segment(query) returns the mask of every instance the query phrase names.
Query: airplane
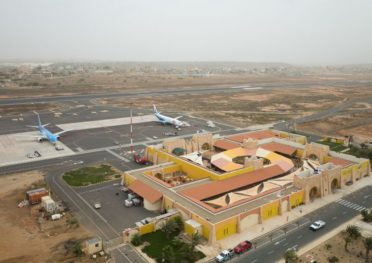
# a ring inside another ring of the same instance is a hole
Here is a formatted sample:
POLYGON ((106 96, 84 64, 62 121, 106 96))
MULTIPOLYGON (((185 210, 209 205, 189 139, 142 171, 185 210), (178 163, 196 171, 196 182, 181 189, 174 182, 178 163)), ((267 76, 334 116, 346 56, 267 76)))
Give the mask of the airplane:
POLYGON ((39 131, 41 135, 42 136, 36 136, 39 142, 41 142, 45 140, 47 140, 54 145, 56 144, 60 137, 60 135, 66 132, 70 131, 71 130, 67 130, 55 133, 50 132, 47 128, 44 128, 50 123, 42 125, 39 114, 37 114, 38 120, 38 126, 26 126, 28 127, 37 128, 39 131))
POLYGON ((163 125, 168 124, 174 125, 176 129, 180 129, 181 126, 186 126, 186 123, 178 120, 184 116, 179 116, 175 118, 172 118, 161 114, 157 109, 155 105, 153 105, 154 111, 154 113, 157 118, 163 125))

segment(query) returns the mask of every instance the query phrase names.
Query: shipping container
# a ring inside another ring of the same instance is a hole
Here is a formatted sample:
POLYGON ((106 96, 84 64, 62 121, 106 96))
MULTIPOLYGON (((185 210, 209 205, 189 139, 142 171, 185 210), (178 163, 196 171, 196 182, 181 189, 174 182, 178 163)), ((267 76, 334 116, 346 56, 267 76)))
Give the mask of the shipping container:
POLYGON ((26 198, 29 202, 31 204, 37 204, 41 202, 41 198, 44 196, 46 196, 50 193, 44 188, 41 188, 32 190, 26 192, 26 198))

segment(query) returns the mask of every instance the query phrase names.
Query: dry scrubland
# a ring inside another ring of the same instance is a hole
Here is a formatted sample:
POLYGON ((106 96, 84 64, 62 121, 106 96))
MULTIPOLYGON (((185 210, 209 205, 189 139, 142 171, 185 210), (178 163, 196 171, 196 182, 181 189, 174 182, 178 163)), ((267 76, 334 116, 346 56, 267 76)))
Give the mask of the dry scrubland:
MULTIPOLYGON (((151 109, 151 105, 155 103, 162 109, 167 112, 171 111, 184 112, 197 116, 228 123, 242 127, 258 124, 262 124, 297 118, 313 114, 350 100, 363 100, 372 99, 372 91, 369 87, 359 88, 357 92, 350 88, 342 88, 318 86, 313 86, 308 88, 286 88, 266 90, 247 90, 237 93, 199 95, 184 95, 156 97, 150 97, 135 99, 127 99, 124 101, 120 99, 107 99, 101 100, 101 103, 123 107, 128 107, 131 103, 137 108, 142 108, 151 109)), ((365 122, 361 123, 363 127, 368 123, 367 119, 371 106, 369 103, 356 103, 352 113, 346 112, 347 117, 355 119, 360 114, 365 122)), ((318 131, 317 126, 313 123, 305 128, 318 131)), ((328 130, 342 130, 341 127, 334 127, 332 123, 328 130)), ((343 125, 349 124, 345 121, 343 125)), ((315 122, 320 125, 322 122, 315 122)), ((328 134, 326 130, 323 134, 328 134)), ((365 130, 369 130, 366 126, 365 130)))
POLYGON ((348 244, 348 253, 345 249, 345 242, 343 238, 344 233, 340 233, 335 236, 324 242, 308 252, 301 256, 299 258, 296 262, 310 262, 309 258, 310 259, 314 259, 319 263, 326 263, 331 262, 327 259, 334 256, 338 258, 337 262, 342 263, 361 263, 366 262, 365 257, 365 248, 363 244, 362 238, 357 239, 359 240, 354 240, 348 244))
MULTIPOLYGON (((332 116, 319 121, 310 122, 298 125, 297 129, 322 135, 328 135, 341 136, 349 134, 354 134, 362 140, 367 140, 371 138, 372 122, 371 118, 372 88, 366 83, 363 87, 363 80, 372 79, 371 72, 346 74, 324 70, 309 74, 303 74, 299 68, 298 73, 292 76, 276 74, 251 74, 245 73, 215 74, 207 76, 190 76, 179 74, 165 74, 132 72, 90 73, 78 73, 65 76, 51 77, 35 74, 0 89, 1 98, 27 96, 38 96, 117 92, 199 86, 216 86, 247 85, 254 82, 256 87, 263 83, 285 84, 298 83, 309 83, 308 87, 303 86, 264 90, 246 90, 239 93, 194 94, 172 96, 152 97, 136 99, 118 99, 102 100, 101 103, 122 107, 127 107, 131 102, 136 107, 150 109, 152 104, 156 102, 163 111, 185 112, 197 116, 228 123, 242 127, 259 124, 264 124, 297 118, 323 111, 340 103, 353 101, 355 103, 332 116), (325 83, 329 81, 343 81, 345 84, 316 85, 310 84, 316 82, 325 83), (347 80, 361 80, 360 84, 347 84, 347 80)), ((63 111, 63 104, 30 105, 0 107, 0 115, 15 114, 34 110, 53 109, 63 111)))
MULTIPOLYGON (((75 261, 74 256, 70 253, 66 253, 64 246, 65 242, 69 240, 78 240, 91 236, 83 227, 69 224, 66 222, 72 216, 67 213, 65 217, 58 221, 49 221, 39 224, 38 219, 40 214, 39 210, 40 206, 36 205, 30 207, 18 208, 19 201, 23 200, 25 191, 32 186, 41 186, 45 184, 43 181, 43 174, 36 172, 29 172, 25 173, 15 174, 0 177, 0 183, 1 187, 0 192, 0 228, 0 249, 0 263, 33 262, 68 262, 75 261), (45 229, 42 232, 41 228, 45 229)), ((88 262, 89 258, 83 258, 80 262, 88 262)))
POLYGON ((130 72, 124 73, 120 72, 106 73, 77 73, 64 76, 60 76, 50 77, 50 75, 35 74, 29 75, 25 78, 14 82, 8 83, 6 87, 0 88, 0 98, 58 95, 64 95, 94 93, 111 92, 120 92, 128 90, 145 89, 170 88, 179 87, 229 85, 245 85, 251 83, 259 84, 260 83, 300 83, 345 80, 356 80, 371 79, 370 73, 343 74, 338 72, 335 73, 323 74, 325 72, 319 72, 311 74, 305 74, 301 73, 302 69, 298 69, 298 73, 288 75, 284 74, 252 74, 244 73, 214 74, 206 76, 193 76, 178 74, 130 72))

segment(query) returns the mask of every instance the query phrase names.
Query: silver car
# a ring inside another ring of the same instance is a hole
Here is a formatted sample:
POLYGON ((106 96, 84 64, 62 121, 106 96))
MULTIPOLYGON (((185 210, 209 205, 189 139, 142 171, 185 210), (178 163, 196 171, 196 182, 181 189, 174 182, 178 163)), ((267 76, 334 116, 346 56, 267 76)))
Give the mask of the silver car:
POLYGON ((326 224, 325 222, 321 220, 318 220, 316 221, 310 225, 310 229, 314 231, 316 231, 324 227, 326 224))

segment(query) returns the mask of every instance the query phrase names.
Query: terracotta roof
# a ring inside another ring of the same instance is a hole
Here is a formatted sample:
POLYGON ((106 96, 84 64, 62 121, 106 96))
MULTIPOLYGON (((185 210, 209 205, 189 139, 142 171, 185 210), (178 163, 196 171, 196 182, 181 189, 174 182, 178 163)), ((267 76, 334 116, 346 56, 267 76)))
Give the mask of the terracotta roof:
POLYGON ((332 158, 328 161, 336 165, 346 166, 353 163, 353 162, 343 159, 334 157, 330 157, 332 158))
POLYGON ((235 148, 239 147, 241 146, 237 143, 230 141, 226 141, 228 140, 220 139, 222 140, 217 140, 214 144, 214 146, 221 149, 226 150, 234 149, 235 148))
POLYGON ((139 180, 135 180, 129 187, 129 189, 133 191, 133 192, 137 194, 151 203, 155 203, 157 201, 162 198, 163 194, 158 191, 152 188, 146 184, 139 180))
POLYGON ((241 143, 242 143, 244 139, 246 139, 250 138, 258 140, 262 139, 275 137, 275 135, 272 131, 268 130, 262 130, 264 131, 259 131, 246 133, 234 135, 227 137, 227 139, 241 143))
POLYGON ((273 165, 264 168, 240 175, 231 178, 202 185, 191 188, 181 191, 181 195, 182 194, 189 197, 194 199, 201 200, 218 195, 224 193, 228 192, 266 180, 280 175, 286 172, 278 165, 273 165))
POLYGON ((271 142, 266 144, 260 145, 260 147, 270 151, 276 152, 288 155, 292 155, 296 150, 296 148, 290 146, 275 142, 271 142))

